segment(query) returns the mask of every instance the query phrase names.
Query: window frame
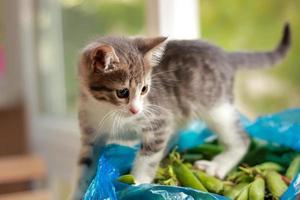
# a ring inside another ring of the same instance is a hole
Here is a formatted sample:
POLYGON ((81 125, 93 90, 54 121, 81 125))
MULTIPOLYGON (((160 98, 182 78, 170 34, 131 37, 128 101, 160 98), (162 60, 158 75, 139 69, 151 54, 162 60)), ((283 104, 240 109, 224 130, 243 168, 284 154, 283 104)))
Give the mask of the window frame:
MULTIPOLYGON (((17 50, 21 56, 22 70, 23 91, 27 114, 30 147, 32 152, 42 154, 50 164, 49 173, 68 180, 72 178, 70 171, 76 162, 77 153, 79 149, 79 129, 77 121, 73 118, 65 117, 66 108, 66 96, 60 100, 64 108, 55 108, 62 109, 61 116, 55 116, 40 112, 39 109, 38 80, 37 76, 37 45, 35 42, 35 28, 34 19, 36 12, 36 4, 38 0, 23 0, 21 1, 12 1, 16 4, 15 10, 7 11, 13 14, 18 14, 18 19, 13 26, 20 27, 18 38, 20 42, 20 49, 17 50), (61 156, 56 156, 58 154, 61 156)), ((182 6, 182 0, 147 0, 146 11, 148 35, 163 35, 168 36, 173 39, 189 39, 199 37, 199 17, 198 4, 199 0, 194 0, 184 1, 185 6, 182 6), (180 15, 183 19, 177 23, 173 23, 173 18, 180 15), (189 32, 177 34, 177 30, 186 27, 189 32), (185 21, 191 21, 191 23, 185 23, 185 21), (184 12, 189 13, 184 16, 184 12)), ((65 88, 64 72, 60 78, 51 80, 65 88)), ((63 89, 59 93, 51 95, 62 95, 67 94, 63 89)), ((56 34, 56 40, 62 40, 62 35, 56 34)), ((61 23, 57 23, 57 31, 61 31, 61 23)), ((53 70, 57 72, 58 68, 62 65, 58 64, 53 70)), ((54 1, 58 3, 59 0, 45 0, 48 1, 54 1)), ((5 0, 6 4, 12 0, 5 0)), ((63 58, 61 53, 61 59, 63 58)))

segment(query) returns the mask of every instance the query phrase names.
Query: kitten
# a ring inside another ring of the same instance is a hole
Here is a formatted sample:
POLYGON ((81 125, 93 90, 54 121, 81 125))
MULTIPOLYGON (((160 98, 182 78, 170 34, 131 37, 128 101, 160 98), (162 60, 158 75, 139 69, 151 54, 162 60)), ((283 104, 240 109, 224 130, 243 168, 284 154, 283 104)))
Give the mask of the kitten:
POLYGON ((218 155, 211 161, 202 160, 195 162, 195 167, 205 170, 208 174, 223 178, 234 167, 238 164, 247 151, 249 144, 249 139, 240 124, 237 112, 234 107, 233 84, 235 74, 238 69, 247 68, 266 67, 277 63, 284 58, 290 48, 290 32, 288 23, 284 29, 283 37, 280 44, 275 50, 267 52, 238 52, 228 53, 216 46, 200 40, 182 40, 166 41, 165 37, 150 38, 146 39, 139 38, 131 39, 119 37, 105 37, 87 46, 82 53, 79 70, 80 78, 80 95, 79 118, 81 130, 81 139, 82 145, 79 158, 79 176, 73 199, 82 199, 87 187, 95 173, 95 169, 98 157, 97 152, 93 151, 93 146, 102 146, 115 139, 125 141, 138 139, 141 143, 141 148, 137 155, 131 172, 136 178, 137 183, 149 183, 153 180, 157 168, 165 152, 170 140, 176 136, 176 132, 189 121, 195 119, 203 120, 217 135, 219 140, 225 147, 225 151, 218 155))

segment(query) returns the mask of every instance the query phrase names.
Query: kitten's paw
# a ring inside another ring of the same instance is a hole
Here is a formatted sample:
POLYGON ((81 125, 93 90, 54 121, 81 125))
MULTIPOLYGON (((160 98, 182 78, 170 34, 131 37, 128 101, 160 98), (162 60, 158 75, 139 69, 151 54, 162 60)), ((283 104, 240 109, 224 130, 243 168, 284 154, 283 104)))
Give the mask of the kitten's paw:
POLYGON ((203 170, 209 175, 214 176, 216 175, 217 167, 216 163, 215 163, 212 161, 203 160, 199 160, 194 163, 195 168, 202 170, 203 170))
POLYGON ((203 170, 209 175, 214 176, 218 178, 223 179, 225 178, 227 172, 225 168, 221 167, 223 166, 217 163, 218 162, 203 160, 199 160, 194 163, 194 166, 198 169, 203 170))

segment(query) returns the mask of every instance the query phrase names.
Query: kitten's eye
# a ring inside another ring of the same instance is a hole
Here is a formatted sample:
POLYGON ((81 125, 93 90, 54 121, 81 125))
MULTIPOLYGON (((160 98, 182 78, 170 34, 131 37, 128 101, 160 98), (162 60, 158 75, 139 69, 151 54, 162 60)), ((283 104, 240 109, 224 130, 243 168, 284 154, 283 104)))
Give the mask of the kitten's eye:
POLYGON ((126 88, 120 90, 116 90, 116 93, 119 98, 128 98, 129 96, 129 90, 126 88))
POLYGON ((141 93, 142 95, 146 94, 148 90, 148 86, 147 85, 143 87, 141 93))

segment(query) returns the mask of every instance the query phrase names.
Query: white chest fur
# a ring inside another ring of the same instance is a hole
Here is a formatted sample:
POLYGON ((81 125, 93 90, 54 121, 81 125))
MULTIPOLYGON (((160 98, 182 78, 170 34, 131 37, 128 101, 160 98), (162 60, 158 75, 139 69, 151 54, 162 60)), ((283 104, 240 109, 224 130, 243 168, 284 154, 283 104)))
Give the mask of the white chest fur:
POLYGON ((127 141, 132 140, 136 141, 138 137, 136 130, 138 129, 138 124, 134 123, 134 121, 128 121, 121 117, 121 113, 116 106, 104 101, 97 101, 90 97, 81 103, 81 108, 85 114, 84 113, 85 121, 85 126, 93 129, 96 133, 96 135, 103 134, 108 134, 110 140, 127 141))
POLYGON ((108 103, 103 101, 104 102, 97 101, 94 99, 90 98, 84 99, 86 100, 82 103, 81 108, 85 114, 84 114, 86 125, 87 126, 94 129, 97 133, 104 132, 110 132, 114 123, 114 119, 116 116, 116 110, 112 105, 108 103))

